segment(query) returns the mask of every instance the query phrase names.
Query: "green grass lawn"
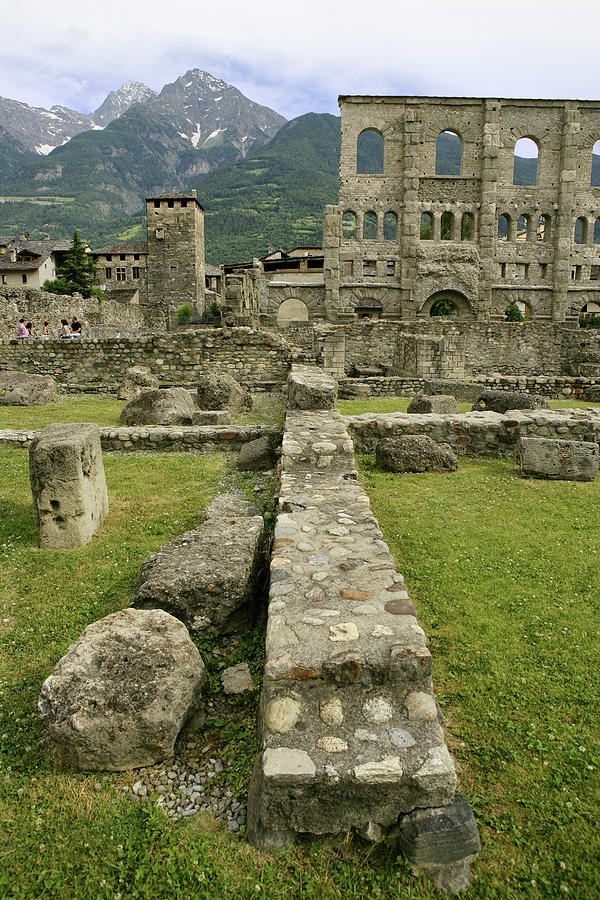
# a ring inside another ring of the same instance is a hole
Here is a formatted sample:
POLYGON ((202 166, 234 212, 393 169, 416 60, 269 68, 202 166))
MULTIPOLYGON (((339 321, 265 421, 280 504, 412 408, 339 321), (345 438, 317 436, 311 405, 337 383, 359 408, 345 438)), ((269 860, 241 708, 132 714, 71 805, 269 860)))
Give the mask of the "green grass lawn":
MULTIPOLYGON (((406 412, 411 399, 406 397, 374 397, 357 400, 339 400, 338 405, 339 412, 343 415, 358 415, 364 413, 379 413, 406 412)), ((599 407, 600 404, 580 401, 557 401, 551 400, 549 404, 551 409, 570 408, 586 409, 591 406, 599 407)), ((458 408, 461 413, 471 411, 472 403, 459 403, 458 408)))
MULTIPOLYGON (((470 895, 477 898, 598 897, 600 893, 598 818, 600 811, 597 649, 600 585, 598 510, 600 483, 576 484, 521 480, 512 462, 462 459, 457 474, 402 476, 378 473, 369 458, 361 459, 361 472, 375 511, 416 604, 433 653, 435 689, 446 719, 447 739, 458 764, 462 786, 474 808, 484 844, 470 895)), ((38 550, 24 450, 0 451, 0 897, 55 898, 270 898, 425 898, 437 896, 425 878, 412 876, 388 846, 372 847, 357 840, 303 841, 285 856, 258 853, 209 817, 198 816, 173 826, 150 800, 141 804, 121 795, 122 775, 77 774, 61 768, 37 716, 36 703, 41 684, 87 624, 130 603, 139 563, 161 544, 196 524, 209 497, 232 481, 231 458, 225 456, 104 454, 111 507, 110 516, 90 545, 76 550, 38 550)), ((208 720, 205 739, 224 741, 223 757, 235 765, 224 774, 235 791, 247 783, 256 745, 253 705, 229 728, 208 720)), ((244 636, 255 667, 260 659, 260 636, 244 636)), ((207 658, 212 691, 218 689, 214 663, 207 658)))

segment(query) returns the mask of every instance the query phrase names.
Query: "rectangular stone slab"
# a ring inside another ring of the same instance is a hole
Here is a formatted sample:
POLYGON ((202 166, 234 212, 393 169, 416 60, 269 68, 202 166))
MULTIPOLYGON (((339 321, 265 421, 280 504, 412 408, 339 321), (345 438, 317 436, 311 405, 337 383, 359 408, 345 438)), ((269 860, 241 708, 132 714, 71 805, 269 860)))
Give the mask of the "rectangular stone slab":
POLYGON ((108 497, 100 441, 100 430, 96 424, 89 424, 48 425, 32 441, 29 451, 30 480, 33 498, 36 525, 39 532, 39 545, 43 548, 67 548, 85 545, 90 541, 108 513, 108 497))

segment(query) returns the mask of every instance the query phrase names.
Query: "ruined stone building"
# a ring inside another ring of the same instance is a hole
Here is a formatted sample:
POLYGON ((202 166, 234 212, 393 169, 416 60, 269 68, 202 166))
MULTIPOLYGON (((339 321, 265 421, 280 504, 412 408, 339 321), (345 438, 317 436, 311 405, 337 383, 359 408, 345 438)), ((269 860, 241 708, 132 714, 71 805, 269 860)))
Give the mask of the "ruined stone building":
MULTIPOLYGON (((577 319, 582 312, 600 310, 600 180, 592 170, 592 152, 600 137, 600 101, 519 100, 423 97, 341 96, 340 192, 338 205, 327 207, 324 224, 325 318, 330 321, 350 320, 368 309, 387 319, 420 320, 444 307, 458 319, 503 320, 507 306, 514 300, 529 318, 558 322, 577 319), (530 141, 526 171, 516 171, 522 138, 530 141), (453 158, 441 158, 443 145, 454 141, 453 158)), ((318 303, 311 312, 319 315, 318 303)))

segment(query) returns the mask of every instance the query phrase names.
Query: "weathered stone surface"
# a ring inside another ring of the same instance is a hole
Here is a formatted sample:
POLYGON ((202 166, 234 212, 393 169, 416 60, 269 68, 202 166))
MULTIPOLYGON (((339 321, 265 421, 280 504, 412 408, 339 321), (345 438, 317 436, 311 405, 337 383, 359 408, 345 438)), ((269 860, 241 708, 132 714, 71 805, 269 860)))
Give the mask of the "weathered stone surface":
POLYGON ((372 395, 372 391, 369 385, 364 383, 352 383, 347 382, 339 385, 339 399, 345 400, 356 399, 366 399, 372 395))
POLYGON ((48 426, 33 438, 29 451, 29 470, 36 525, 39 532, 39 545, 43 548, 65 548, 81 546, 89 542, 108 514, 108 496, 101 452, 99 427, 94 424, 79 424, 65 425, 56 424, 48 426))
POLYGON ((379 467, 387 471, 398 472, 456 471, 458 467, 458 460, 456 455, 449 445, 439 443, 425 435, 405 435, 396 437, 385 438, 378 443, 376 449, 376 460, 379 467))
POLYGON ((221 673, 221 680, 225 694, 238 694, 256 690, 256 686, 253 680, 249 667, 247 663, 241 663, 237 665, 226 669, 221 673))
POLYGON ((500 413, 506 413, 508 410, 549 408, 549 404, 545 397, 535 394, 531 394, 515 391, 503 391, 485 390, 478 396, 473 404, 472 410, 485 411, 490 411, 500 413))
POLYGON ((188 391, 182 388, 169 388, 164 390, 144 391, 124 406, 120 416, 121 423, 125 425, 191 425, 194 412, 194 404, 188 391))
POLYGON ((206 410, 194 409, 192 417, 192 424, 201 426, 212 425, 229 425, 231 422, 231 415, 229 410, 206 410))
POLYGON ((243 471, 266 471, 272 469, 276 464, 277 459, 272 440, 267 435, 256 440, 244 444, 239 453, 237 463, 238 468, 243 471))
POLYGON ((33 375, 17 371, 0 371, 0 405, 16 405, 20 406, 41 405, 50 403, 55 399, 56 391, 56 383, 50 375, 33 375))
POLYGON ((159 389, 159 378, 152 374, 149 367, 140 365, 128 368, 126 372, 117 394, 117 399, 127 401, 129 401, 139 396, 142 392, 159 389))
POLYGON ((317 367, 299 366, 293 366, 288 379, 288 408, 303 410, 325 410, 334 408, 337 400, 337 381, 317 367))
POLYGON ((265 711, 265 726, 271 731, 282 734, 289 732, 294 728, 299 718, 301 710, 301 704, 293 698, 289 697, 280 697, 270 701, 266 706, 265 711))
POLYGON ((70 647, 42 688, 38 708, 65 762, 82 770, 123 770, 157 763, 172 755, 176 738, 188 718, 197 712, 205 674, 203 662, 184 625, 161 609, 151 611, 126 609, 110 615, 87 627, 80 638, 70 647))
POLYGON ((456 793, 454 801, 446 807, 415 810, 401 818, 398 829, 394 834, 398 849, 414 866, 436 866, 449 865, 469 860, 479 853, 481 846, 478 831, 471 808, 462 794, 456 793))
POLYGON ((206 520, 233 519, 251 517, 260 515, 260 511, 257 505, 251 501, 246 500, 242 495, 229 492, 225 492, 216 496, 207 507, 204 514, 206 520))
POLYGON ((545 439, 541 438, 521 438, 519 452, 521 471, 524 476, 558 480, 591 481, 597 476, 599 465, 599 448, 596 442, 545 439))
POLYGON ((447 414, 458 413, 458 404, 456 400, 452 395, 442 394, 427 395, 422 393, 417 393, 413 398, 407 408, 407 413, 412 414, 417 414, 436 413, 447 414))
MULTIPOLYGON (((260 515, 217 515, 209 508, 208 515, 200 527, 184 534, 166 544, 142 563, 135 588, 133 607, 146 609, 161 608, 181 619, 193 634, 228 633, 237 630, 255 620, 258 610, 261 576, 264 566, 264 521, 260 515)), ((228 507, 236 512, 232 500, 223 503, 221 511, 225 513, 228 507)))
POLYGON ((197 399, 198 407, 202 410, 229 410, 233 412, 252 408, 252 395, 230 375, 225 373, 206 372, 199 376, 197 388, 197 399))

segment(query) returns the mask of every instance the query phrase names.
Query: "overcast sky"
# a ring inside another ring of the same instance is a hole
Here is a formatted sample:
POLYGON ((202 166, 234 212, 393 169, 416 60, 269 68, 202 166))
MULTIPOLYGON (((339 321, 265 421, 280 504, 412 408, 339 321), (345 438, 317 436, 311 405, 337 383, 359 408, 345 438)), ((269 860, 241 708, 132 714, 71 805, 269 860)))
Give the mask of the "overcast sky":
POLYGON ((102 4, 84 4, 70 0, 32 0, 23 9, 10 4, 2 15, 0 61, 0 95, 46 108, 58 103, 87 113, 98 107, 108 92, 126 81, 142 81, 157 91, 192 67, 200 68, 235 85, 254 101, 270 106, 289 119, 309 111, 338 113, 337 94, 418 94, 549 98, 600 98, 598 42, 599 0, 548 0, 525 3, 521 0, 415 0, 306 0, 300 3, 278 4, 261 0, 170 0, 155 6, 144 0, 103 0, 102 4))

